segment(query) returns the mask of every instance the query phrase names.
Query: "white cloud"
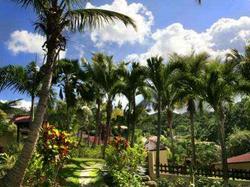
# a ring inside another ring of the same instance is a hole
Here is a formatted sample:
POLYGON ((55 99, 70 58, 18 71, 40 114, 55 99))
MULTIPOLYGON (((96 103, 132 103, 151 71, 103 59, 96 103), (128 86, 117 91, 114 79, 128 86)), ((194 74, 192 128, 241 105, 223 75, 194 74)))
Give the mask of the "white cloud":
MULTIPOLYGON (((31 101, 23 100, 21 100, 16 103, 18 104, 14 106, 14 108, 18 108, 22 109, 26 111, 29 111, 31 106, 31 101)), ((0 102, 4 103, 8 102, 8 100, 0 100, 0 102)))
POLYGON ((22 31, 17 30, 13 32, 12 32, 10 36, 10 40, 7 43, 9 51, 10 49, 14 54, 23 53, 21 52, 30 53, 36 53, 40 55, 44 54, 44 52, 42 49, 42 45, 43 45, 45 41, 45 37, 42 36, 36 33, 32 33, 25 30, 20 30, 22 31))
POLYGON ((241 51, 243 50, 250 37, 250 17, 242 17, 237 20, 228 18, 221 18, 205 31, 203 32, 197 32, 193 30, 189 29, 185 29, 181 23, 175 23, 163 29, 159 29, 154 33, 152 34, 153 44, 151 48, 149 48, 147 52, 142 54, 132 54, 127 57, 127 60, 138 60, 145 64, 145 59, 152 56, 157 55, 163 56, 166 60, 173 52, 184 55, 189 54, 193 51, 197 53, 207 51, 212 57, 219 56, 223 56, 230 48, 235 48, 241 51))
POLYGON ((86 8, 100 8, 119 12, 129 16, 134 20, 137 26, 137 32, 130 26, 126 27, 120 22, 116 22, 113 24, 106 24, 101 28, 94 30, 91 34, 91 38, 94 43, 99 47, 103 46, 105 43, 109 42, 113 43, 117 43, 121 45, 125 43, 129 43, 133 44, 137 42, 142 43, 144 42, 145 38, 151 34, 151 27, 153 23, 154 18, 152 12, 149 11, 143 4, 139 3, 134 3, 128 4, 126 0, 114 0, 112 4, 107 4, 97 7, 93 6, 91 3, 87 3, 86 8))
MULTIPOLYGON (((16 55, 20 53, 28 53, 40 55, 38 56, 42 59, 43 59, 45 52, 42 48, 43 45, 45 41, 45 37, 36 33, 29 32, 25 30, 17 30, 13 32, 12 32, 10 36, 10 38, 7 42, 7 46, 9 50, 13 52, 14 55, 16 55)), ((64 58, 66 53, 64 51, 59 54, 60 58, 64 58)))

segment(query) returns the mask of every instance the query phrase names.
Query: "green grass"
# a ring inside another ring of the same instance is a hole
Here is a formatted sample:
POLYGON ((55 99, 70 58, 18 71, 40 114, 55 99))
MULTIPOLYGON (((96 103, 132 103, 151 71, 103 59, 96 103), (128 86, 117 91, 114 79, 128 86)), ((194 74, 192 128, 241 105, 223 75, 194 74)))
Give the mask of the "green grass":
POLYGON ((102 167, 104 163, 104 160, 100 159, 77 158, 72 158, 74 159, 69 160, 67 164, 63 167, 59 173, 59 177, 62 179, 61 182, 63 186, 72 187, 77 187, 81 186, 81 183, 87 180, 91 182, 85 186, 97 186, 95 187, 101 186, 102 181, 102 177, 100 176, 99 172, 102 167), (87 172, 87 177, 86 175, 82 176, 80 175, 85 174, 82 172, 87 172))

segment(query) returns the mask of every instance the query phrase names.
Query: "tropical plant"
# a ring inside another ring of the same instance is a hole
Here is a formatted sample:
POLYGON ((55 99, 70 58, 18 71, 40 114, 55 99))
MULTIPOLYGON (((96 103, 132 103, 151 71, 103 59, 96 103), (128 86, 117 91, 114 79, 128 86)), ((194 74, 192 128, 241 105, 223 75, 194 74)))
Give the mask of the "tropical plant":
POLYGON ((111 143, 107 150, 107 155, 106 159, 108 172, 113 178, 114 183, 113 185, 117 186, 126 187, 133 186, 138 187, 142 186, 141 183, 141 179, 137 172, 138 167, 142 165, 144 163, 145 159, 146 153, 142 145, 138 145, 136 144, 133 148, 129 146, 128 141, 120 136, 117 136, 111 143))
POLYGON ((228 186, 228 174, 227 155, 227 151, 225 143, 225 109, 229 106, 228 104, 232 103, 233 98, 237 87, 237 78, 234 72, 235 65, 231 63, 222 63, 217 59, 207 64, 206 69, 204 76, 204 84, 203 93, 204 100, 212 107, 215 113, 218 124, 219 133, 219 137, 221 149, 221 157, 223 173, 224 186, 228 186))
POLYGON ((204 70, 206 62, 208 58, 208 54, 207 53, 203 53, 197 54, 192 53, 191 55, 185 56, 181 56, 176 54, 172 56, 172 60, 176 62, 180 66, 180 70, 179 85, 180 90, 179 93, 179 100, 183 102, 187 106, 187 110, 189 114, 190 124, 191 143, 192 151, 192 166, 195 171, 196 166, 195 139, 194 119, 196 110, 196 102, 201 102, 202 100, 200 91, 202 87, 202 75, 204 74, 204 70))
POLYGON ((10 89, 18 92, 23 94, 24 93, 28 94, 31 98, 31 103, 30 114, 33 120, 34 112, 34 105, 35 97, 38 96, 39 91, 41 88, 41 76, 39 72, 39 68, 36 64, 36 62, 31 62, 25 67, 24 67, 17 65, 10 65, 0 68, 0 91, 4 89, 10 88, 10 89))
POLYGON ((148 81, 148 85, 154 93, 155 96, 156 94, 157 112, 157 139, 156 158, 156 177, 159 178, 160 174, 159 168, 160 160, 160 140, 161 130, 161 126, 162 120, 161 122, 162 104, 162 100, 164 88, 164 71, 163 58, 161 57, 152 57, 148 59, 147 60, 147 65, 148 81))
POLYGON ((233 64, 235 67, 235 71, 241 75, 241 80, 239 83, 238 89, 242 92, 248 94, 250 93, 250 45, 249 45, 245 47, 245 53, 243 54, 241 54, 238 50, 234 49, 230 50, 232 51, 226 55, 227 59, 226 58, 227 62, 233 64))
POLYGON ((42 87, 39 95, 40 97, 32 126, 32 130, 28 137, 21 154, 15 165, 0 182, 1 186, 20 186, 22 183, 26 169, 34 151, 39 135, 39 130, 42 124, 49 96, 49 92, 51 88, 53 73, 60 52, 65 50, 67 41, 65 35, 66 31, 83 31, 87 28, 95 28, 102 25, 104 23, 114 22, 114 20, 122 21, 126 25, 131 25, 135 28, 136 27, 134 21, 129 17, 113 11, 98 9, 88 9, 84 8, 84 2, 80 0, 16 0, 15 2, 26 8, 31 7, 34 11, 38 18, 35 24, 35 28, 45 36, 46 40, 43 47, 46 52, 46 63, 41 67, 43 74, 42 87))
POLYGON ((58 85, 59 89, 59 94, 60 98, 66 102, 67 129, 68 131, 70 128, 71 121, 70 118, 70 109, 76 105, 77 101, 77 89, 80 83, 79 79, 81 74, 80 64, 79 66, 78 60, 74 60, 64 59, 63 60, 59 60, 57 64, 56 71, 54 78, 55 83, 58 85))
MULTIPOLYGON (((113 58, 112 56, 108 56, 100 53, 98 53, 93 56, 92 61, 92 69, 90 65, 88 69, 91 73, 91 75, 95 75, 92 78, 96 85, 97 85, 98 89, 101 89, 102 93, 105 94, 107 100, 106 103, 106 131, 104 139, 103 156, 105 156, 105 151, 111 131, 111 118, 113 107, 112 103, 115 97, 120 91, 122 87, 124 84, 121 79, 118 69, 118 68, 113 62, 113 58)), ((100 99, 99 95, 98 96, 100 99)))
POLYGON ((128 108, 127 117, 128 131, 127 138, 129 141, 130 130, 131 132, 131 148, 134 145, 135 125, 138 118, 137 112, 136 101, 136 96, 140 94, 142 94, 143 95, 145 99, 149 97, 149 91, 145 82, 146 76, 146 72, 145 67, 142 66, 138 63, 133 62, 131 65, 131 69, 129 70, 126 65, 128 64, 122 63, 121 62, 119 69, 121 72, 122 77, 124 82, 124 85, 121 90, 122 94, 125 95, 128 100, 128 108))
POLYGON ((250 131, 248 130, 236 130, 235 132, 228 137, 227 146, 228 144, 229 155, 231 156, 235 156, 247 153, 248 152, 250 152, 250 131))

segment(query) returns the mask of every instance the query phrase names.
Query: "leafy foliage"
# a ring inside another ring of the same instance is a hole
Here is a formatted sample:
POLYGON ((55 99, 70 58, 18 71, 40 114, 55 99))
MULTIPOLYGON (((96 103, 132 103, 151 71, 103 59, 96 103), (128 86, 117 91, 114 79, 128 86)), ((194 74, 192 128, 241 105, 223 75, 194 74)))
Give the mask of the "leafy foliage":
POLYGON ((128 186, 126 187, 133 186, 141 186, 140 180, 141 180, 137 173, 138 166, 142 164, 145 160, 146 153, 145 152, 141 145, 137 145, 137 144, 132 148, 129 146, 126 140, 120 137, 116 137, 115 139, 107 149, 106 158, 108 173, 112 176, 116 186, 128 186))

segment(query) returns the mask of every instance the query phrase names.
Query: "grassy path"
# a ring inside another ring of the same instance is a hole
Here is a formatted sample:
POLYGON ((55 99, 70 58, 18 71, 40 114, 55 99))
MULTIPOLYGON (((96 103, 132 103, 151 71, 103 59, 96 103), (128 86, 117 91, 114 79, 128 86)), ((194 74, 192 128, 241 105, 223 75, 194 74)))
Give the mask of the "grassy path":
POLYGON ((90 187, 88 186, 95 187, 101 187, 102 185, 102 178, 99 173, 99 172, 102 168, 104 164, 104 161, 100 159, 95 159, 79 158, 75 158, 71 160, 63 167, 59 174, 63 181, 63 186, 72 187, 90 187))

